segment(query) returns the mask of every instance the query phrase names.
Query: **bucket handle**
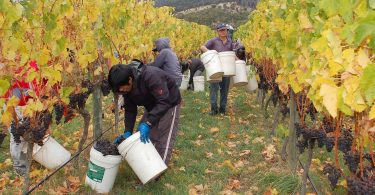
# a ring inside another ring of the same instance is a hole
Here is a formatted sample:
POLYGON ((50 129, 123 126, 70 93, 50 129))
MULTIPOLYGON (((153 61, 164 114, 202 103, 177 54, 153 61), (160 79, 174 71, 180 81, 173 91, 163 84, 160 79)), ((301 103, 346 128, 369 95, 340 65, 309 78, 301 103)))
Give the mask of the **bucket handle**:
POLYGON ((209 60, 208 60, 206 64, 208 64, 216 57, 214 56, 209 60))
POLYGON ((122 159, 125 159, 129 151, 137 144, 137 140, 135 140, 132 144, 127 151, 123 157, 122 155, 122 159))
POLYGON ((173 119, 171 125, 168 137, 166 148, 164 154, 163 161, 165 162, 167 156, 168 150, 170 143, 170 141, 174 125, 176 116, 177 106, 175 106, 174 111, 172 114, 173 119))

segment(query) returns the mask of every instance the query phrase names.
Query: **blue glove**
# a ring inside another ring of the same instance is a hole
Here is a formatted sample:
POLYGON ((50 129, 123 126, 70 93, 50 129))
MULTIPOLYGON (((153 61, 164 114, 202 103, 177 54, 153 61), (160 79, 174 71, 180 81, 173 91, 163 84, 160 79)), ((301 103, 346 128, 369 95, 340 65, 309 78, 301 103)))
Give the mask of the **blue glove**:
POLYGON ((125 133, 117 137, 114 141, 114 143, 118 145, 119 144, 124 140, 131 136, 133 134, 129 131, 125 131, 125 133))
POLYGON ((143 142, 145 144, 149 142, 149 139, 150 127, 147 123, 143 122, 138 126, 138 130, 140 133, 140 138, 141 142, 143 142))

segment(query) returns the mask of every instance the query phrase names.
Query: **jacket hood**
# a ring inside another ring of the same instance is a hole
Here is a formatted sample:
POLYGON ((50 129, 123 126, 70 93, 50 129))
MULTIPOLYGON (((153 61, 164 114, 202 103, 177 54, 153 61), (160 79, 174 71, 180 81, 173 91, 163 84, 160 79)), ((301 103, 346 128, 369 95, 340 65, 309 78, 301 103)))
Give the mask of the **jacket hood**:
POLYGON ((158 52, 159 50, 159 52, 164 49, 169 48, 170 48, 170 42, 169 38, 165 37, 161 38, 159 38, 159 39, 155 41, 155 45, 158 52))

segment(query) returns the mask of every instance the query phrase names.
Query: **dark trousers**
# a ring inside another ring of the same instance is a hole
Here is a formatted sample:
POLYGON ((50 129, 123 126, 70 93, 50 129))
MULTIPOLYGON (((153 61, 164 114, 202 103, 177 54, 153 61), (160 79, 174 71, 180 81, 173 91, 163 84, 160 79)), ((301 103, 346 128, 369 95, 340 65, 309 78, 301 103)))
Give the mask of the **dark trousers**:
POLYGON ((210 83, 210 97, 211 111, 218 112, 217 100, 218 98, 218 92, 220 89, 220 112, 224 112, 226 111, 227 99, 229 90, 230 78, 231 77, 223 77, 221 82, 217 83, 210 83))
MULTIPOLYGON (((169 109, 160 120, 157 124, 154 124, 152 129, 151 130, 150 135, 150 139, 153 144, 160 155, 166 164, 168 165, 172 155, 172 151, 174 144, 176 140, 177 132, 179 123, 180 113, 180 104, 169 109), (172 125, 173 122, 173 127, 172 125)), ((143 117, 147 116, 147 112, 146 111, 143 117)))

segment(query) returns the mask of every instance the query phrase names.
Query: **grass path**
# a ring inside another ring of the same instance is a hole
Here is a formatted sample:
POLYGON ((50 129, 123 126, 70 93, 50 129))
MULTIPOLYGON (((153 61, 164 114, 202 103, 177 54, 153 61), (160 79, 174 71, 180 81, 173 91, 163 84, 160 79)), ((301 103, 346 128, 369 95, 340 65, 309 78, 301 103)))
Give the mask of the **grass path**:
MULTIPOLYGON (((179 131, 170 167, 161 180, 142 186, 134 174, 125 162, 121 165, 113 190, 110 194, 235 194, 261 194, 275 192, 282 194, 296 194, 300 188, 300 181, 299 174, 293 175, 288 171, 287 164, 280 159, 279 152, 282 140, 278 138, 269 136, 269 130, 273 119, 264 119, 263 113, 256 101, 256 95, 247 93, 241 90, 233 90, 230 95, 230 103, 234 116, 217 116, 213 117, 209 115, 208 93, 197 93, 187 92, 183 93, 184 101, 181 114, 179 131)), ((76 176, 83 183, 90 151, 86 151, 80 161, 80 169, 74 169, 71 165, 63 169, 40 189, 36 194, 44 194, 65 191, 69 193, 71 180, 67 176, 76 176)), ((82 122, 77 119, 64 127, 57 127, 53 135, 61 143, 74 153, 80 134, 78 130, 82 129, 82 122)), ((15 176, 10 165, 5 163, 10 158, 7 141, 0 150, 0 163, 4 166, 1 170, 1 174, 9 179, 8 186, 5 190, 1 188, 1 179, 0 188, 5 193, 19 192, 18 183, 20 179, 15 176)), ((318 163, 310 174, 319 189, 325 194, 330 191, 327 181, 322 175, 318 163)), ((34 183, 49 172, 36 163, 33 165, 34 175, 34 183)), ((82 194, 96 194, 90 189, 82 185, 75 191, 82 194)), ((107 120, 106 125, 115 118, 108 113, 104 115, 107 120)), ((321 162, 330 158, 325 155, 319 155, 321 162)), ((114 136, 110 133, 106 137, 112 140, 114 136)))

